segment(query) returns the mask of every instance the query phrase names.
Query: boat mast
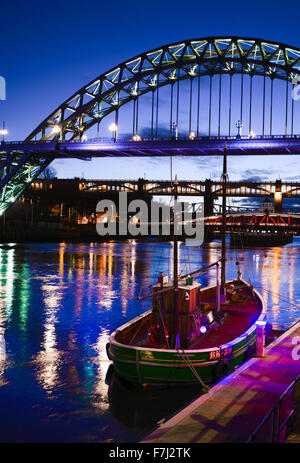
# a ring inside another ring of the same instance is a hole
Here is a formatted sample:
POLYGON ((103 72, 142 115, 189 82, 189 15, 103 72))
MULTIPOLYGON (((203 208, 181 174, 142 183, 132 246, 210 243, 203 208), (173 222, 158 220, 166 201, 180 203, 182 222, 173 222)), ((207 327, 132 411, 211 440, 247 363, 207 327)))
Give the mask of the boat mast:
POLYGON ((224 147, 223 163, 222 186, 223 190, 222 199, 222 243, 221 266, 221 288, 220 293, 221 299, 221 303, 226 303, 226 292, 225 288, 226 276, 226 199, 227 177, 227 143, 225 140, 224 147))
POLYGON ((175 219, 177 208, 177 187, 178 183, 176 174, 174 184, 174 198, 173 221, 173 268, 174 302, 173 325, 171 341, 171 348, 179 348, 179 345, 177 345, 177 339, 179 344, 179 315, 178 292, 178 241, 177 230, 175 229, 176 217, 175 219))

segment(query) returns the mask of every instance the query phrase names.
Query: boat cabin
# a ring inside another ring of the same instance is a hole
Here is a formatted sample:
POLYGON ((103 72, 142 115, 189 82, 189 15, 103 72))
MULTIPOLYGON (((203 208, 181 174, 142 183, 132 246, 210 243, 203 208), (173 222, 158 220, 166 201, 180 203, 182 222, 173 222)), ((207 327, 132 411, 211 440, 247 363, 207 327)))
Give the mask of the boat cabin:
MULTIPOLYGON (((201 303, 201 285, 191 277, 188 277, 184 280, 179 281, 178 286, 178 305, 179 309, 178 318, 178 332, 180 339, 180 346, 184 348, 192 344, 208 328, 204 329, 205 325, 209 326, 214 320, 212 311, 209 311, 209 304, 205 303, 201 303)), ((158 284, 154 285, 152 288, 154 294, 152 300, 152 316, 153 324, 149 336, 152 343, 156 342, 161 343, 168 341, 171 332, 175 329, 176 315, 174 312, 174 293, 172 289, 173 283, 168 281, 168 277, 161 275, 158 280, 158 284), (170 287, 170 291, 166 290, 170 287)))

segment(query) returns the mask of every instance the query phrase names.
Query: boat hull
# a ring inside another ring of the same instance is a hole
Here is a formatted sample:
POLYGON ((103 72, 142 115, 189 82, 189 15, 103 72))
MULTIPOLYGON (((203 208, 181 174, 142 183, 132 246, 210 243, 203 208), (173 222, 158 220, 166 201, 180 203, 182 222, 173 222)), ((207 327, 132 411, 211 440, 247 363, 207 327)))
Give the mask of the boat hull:
MULTIPOLYGON (((117 333, 134 323, 146 320, 150 312, 149 310, 112 334, 107 349, 108 356, 113 362, 116 374, 134 384, 140 386, 165 386, 193 384, 199 382, 198 375, 204 383, 208 385, 215 382, 241 364, 255 352, 256 342, 256 324, 251 325, 249 329, 231 341, 217 347, 202 349, 190 349, 184 350, 148 348, 122 344, 116 340, 117 333)), ((265 310, 262 298, 262 312, 258 318, 263 319, 265 310)))
POLYGON ((191 352, 185 352, 186 356, 182 357, 177 351, 173 350, 166 352, 162 352, 153 349, 146 351, 124 347, 117 346, 112 343, 109 348, 110 350, 110 357, 113 361, 115 370, 117 374, 133 384, 145 386, 150 385, 194 384, 199 381, 194 372, 188 365, 186 357, 203 381, 207 384, 214 382, 228 373, 248 358, 255 351, 256 337, 256 329, 242 340, 233 345, 230 354, 222 356, 219 350, 211 350, 207 352, 195 351, 191 352), (218 359, 211 359, 212 352, 218 359))

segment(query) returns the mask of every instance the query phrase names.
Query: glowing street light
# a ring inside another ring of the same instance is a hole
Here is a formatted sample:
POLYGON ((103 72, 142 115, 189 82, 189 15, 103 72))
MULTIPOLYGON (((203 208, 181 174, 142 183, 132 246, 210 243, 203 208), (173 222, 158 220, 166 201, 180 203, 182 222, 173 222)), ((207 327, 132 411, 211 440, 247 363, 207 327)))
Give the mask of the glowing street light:
POLYGON ((194 132, 190 132, 189 137, 190 140, 194 140, 195 138, 195 133, 194 132))
POLYGON ((53 134, 59 134, 61 131, 61 127, 57 124, 53 126, 52 131, 53 134))
POLYGON ((113 124, 110 124, 109 129, 112 133, 113 135, 113 140, 115 143, 117 136, 117 130, 118 128, 116 124, 115 123, 111 123, 113 124))
POLYGON ((175 121, 174 123, 173 121, 172 126, 172 139, 176 139, 177 141, 178 135, 178 127, 175 121))
POLYGON ((136 134, 132 137, 133 141, 141 141, 141 137, 137 134, 136 134))
POLYGON ((256 134, 251 130, 249 133, 249 138, 255 138, 256 134))
POLYGON ((238 122, 236 124, 237 130, 238 128, 238 133, 236 137, 238 139, 242 138, 241 137, 241 130, 243 126, 243 125, 242 121, 238 120, 238 122))
POLYGON ((3 127, 0 131, 0 135, 2 135, 2 141, 3 145, 5 141, 5 135, 9 134, 8 133, 8 132, 5 127, 5 121, 3 121, 3 127))
POLYGON ((282 193, 281 191, 277 191, 274 193, 274 197, 275 201, 281 201, 282 199, 282 193))

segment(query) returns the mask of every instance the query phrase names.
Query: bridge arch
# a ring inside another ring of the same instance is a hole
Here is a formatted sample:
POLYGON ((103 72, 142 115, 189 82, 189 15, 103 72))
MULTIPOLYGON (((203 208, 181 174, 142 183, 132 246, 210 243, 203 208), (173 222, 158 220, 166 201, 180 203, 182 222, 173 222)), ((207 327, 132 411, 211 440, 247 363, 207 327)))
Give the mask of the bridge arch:
POLYGON ((132 193, 138 193, 138 184, 133 184, 129 181, 123 181, 117 182, 117 185, 112 186, 112 182, 109 181, 101 183, 87 180, 83 181, 79 184, 79 191, 91 192, 96 191, 100 193, 117 193, 121 192, 132 193))
POLYGON ((276 79, 292 82, 294 78, 300 75, 300 50, 281 43, 271 42, 256 38, 228 37, 209 37, 194 39, 170 44, 151 50, 122 63, 99 76, 70 97, 54 111, 28 136, 26 140, 50 140, 54 139, 69 140, 81 139, 84 133, 95 124, 99 124, 101 120, 111 113, 115 112, 117 122, 119 108, 131 101, 136 102, 141 95, 151 92, 154 100, 154 93, 161 87, 188 79, 192 82, 194 78, 202 76, 245 74, 252 76, 257 75, 271 78, 271 83, 276 79))
MULTIPOLYGON (((240 195, 242 198, 243 194, 246 196, 251 196, 251 190, 253 190, 253 186, 250 186, 247 183, 243 184, 231 185, 229 184, 226 189, 226 194, 231 197, 232 190, 241 190, 240 195)), ((268 196, 272 195, 272 191, 266 187, 257 185, 255 187, 255 191, 259 191, 266 196, 268 196)), ((216 196, 220 196, 223 194, 223 190, 222 185, 221 187, 213 191, 212 194, 216 196)))

